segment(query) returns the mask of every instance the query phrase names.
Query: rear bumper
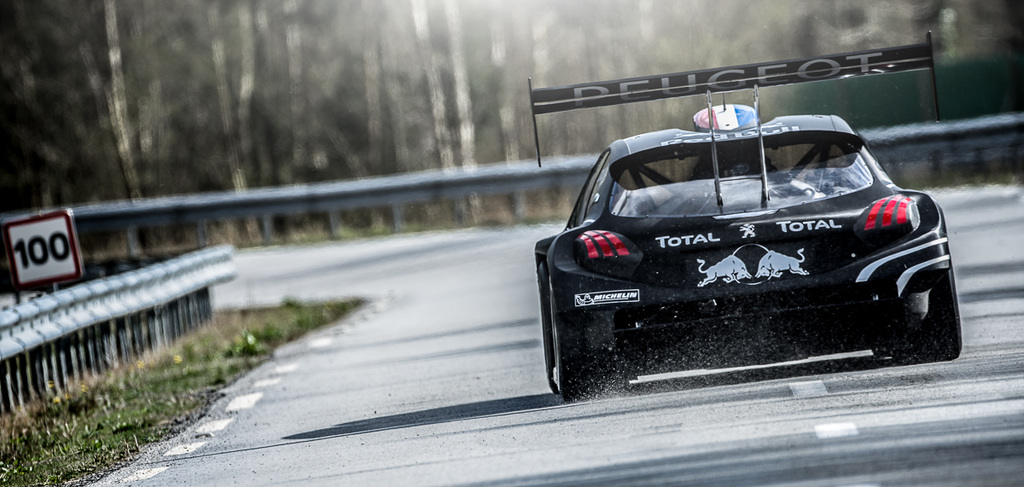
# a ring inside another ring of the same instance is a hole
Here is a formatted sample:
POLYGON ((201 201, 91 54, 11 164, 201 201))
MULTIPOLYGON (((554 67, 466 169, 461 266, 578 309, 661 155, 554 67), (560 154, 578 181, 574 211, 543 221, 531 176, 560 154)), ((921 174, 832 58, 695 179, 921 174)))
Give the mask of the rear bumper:
POLYGON ((655 320, 664 313, 647 314, 645 310, 622 310, 612 315, 615 328, 613 332, 615 348, 621 358, 634 369, 648 373, 656 373, 695 368, 716 368, 773 363, 823 355, 884 347, 907 324, 904 300, 892 297, 883 297, 870 287, 855 286, 851 289, 829 291, 834 300, 795 303, 785 306, 774 306, 770 300, 756 299, 725 303, 725 310, 718 316, 708 312, 677 321, 655 320))
MULTIPOLYGON (((597 278, 590 274, 576 283, 576 289, 607 291, 636 290, 636 301, 581 306, 578 302, 565 300, 579 295, 563 295, 562 306, 555 306, 560 320, 576 333, 572 337, 580 347, 596 353, 609 352, 636 374, 651 374, 697 368, 717 368, 765 364, 852 351, 885 349, 920 323, 921 305, 934 285, 949 272, 948 250, 943 236, 940 243, 925 245, 917 244, 907 248, 921 248, 883 261, 867 274, 859 267, 816 277, 800 286, 747 287, 740 293, 716 295, 704 289, 680 290, 597 278)), ((621 293, 611 297, 633 298, 621 293)))

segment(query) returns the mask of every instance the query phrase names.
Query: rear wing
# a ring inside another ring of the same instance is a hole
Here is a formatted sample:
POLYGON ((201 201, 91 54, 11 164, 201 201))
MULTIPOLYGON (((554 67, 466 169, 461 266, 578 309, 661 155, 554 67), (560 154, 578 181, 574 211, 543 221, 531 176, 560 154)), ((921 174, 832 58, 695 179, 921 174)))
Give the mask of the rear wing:
POLYGON ((698 95, 705 95, 710 99, 712 93, 729 92, 747 89, 757 88, 852 77, 930 69, 936 118, 940 119, 936 86, 931 32, 927 33, 925 43, 838 54, 657 75, 546 88, 533 88, 532 79, 528 79, 538 165, 541 165, 540 146, 536 119, 537 115, 583 109, 698 95))

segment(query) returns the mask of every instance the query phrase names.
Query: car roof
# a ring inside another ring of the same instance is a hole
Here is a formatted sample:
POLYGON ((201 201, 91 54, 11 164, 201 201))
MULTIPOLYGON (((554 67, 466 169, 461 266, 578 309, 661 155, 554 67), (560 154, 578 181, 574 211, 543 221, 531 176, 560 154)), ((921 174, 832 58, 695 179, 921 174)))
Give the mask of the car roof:
MULTIPOLYGON (((708 137, 709 132, 691 131, 676 129, 668 129, 636 135, 628 138, 617 140, 607 148, 611 151, 610 159, 614 161, 629 155, 678 143, 690 137, 708 137)), ((799 131, 838 132, 858 136, 846 121, 836 115, 793 115, 777 117, 767 122, 762 123, 762 131, 765 136, 769 136, 780 131, 799 131)), ((747 127, 729 131, 716 131, 716 136, 728 138, 749 138, 758 136, 756 130, 747 127)))

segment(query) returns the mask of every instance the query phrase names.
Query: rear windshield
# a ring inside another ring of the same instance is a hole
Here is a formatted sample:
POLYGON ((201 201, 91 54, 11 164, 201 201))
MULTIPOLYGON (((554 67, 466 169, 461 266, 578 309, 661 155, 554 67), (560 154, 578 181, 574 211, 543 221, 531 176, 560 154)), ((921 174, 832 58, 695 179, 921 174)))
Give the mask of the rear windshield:
MULTIPOLYGON (((637 154, 615 162, 610 170, 614 182, 609 204, 613 214, 629 217, 703 216, 757 210, 761 209, 760 157, 757 138, 717 142, 719 171, 724 209, 719 209, 715 192, 710 143, 681 143, 637 154)), ((764 138, 770 209, 784 208, 838 196, 863 189, 871 185, 872 177, 864 161, 862 142, 856 136, 831 132, 792 132, 764 138)))

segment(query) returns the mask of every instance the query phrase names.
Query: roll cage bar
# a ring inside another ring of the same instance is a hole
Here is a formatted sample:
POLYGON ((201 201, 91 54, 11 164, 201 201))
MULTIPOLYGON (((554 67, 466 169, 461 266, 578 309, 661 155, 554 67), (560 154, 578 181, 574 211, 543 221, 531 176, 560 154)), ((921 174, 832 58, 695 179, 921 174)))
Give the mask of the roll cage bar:
POLYGON ((715 188, 719 210, 724 208, 716 145, 716 116, 712 101, 712 94, 752 89, 760 158, 761 206, 766 209, 769 199, 766 164, 759 107, 758 87, 787 85, 799 83, 930 69, 936 121, 940 119, 934 64, 932 37, 929 30, 924 43, 862 51, 710 69, 545 88, 533 88, 532 78, 528 78, 537 162, 541 166, 540 144, 537 123, 537 115, 663 99, 702 95, 707 97, 715 188))

